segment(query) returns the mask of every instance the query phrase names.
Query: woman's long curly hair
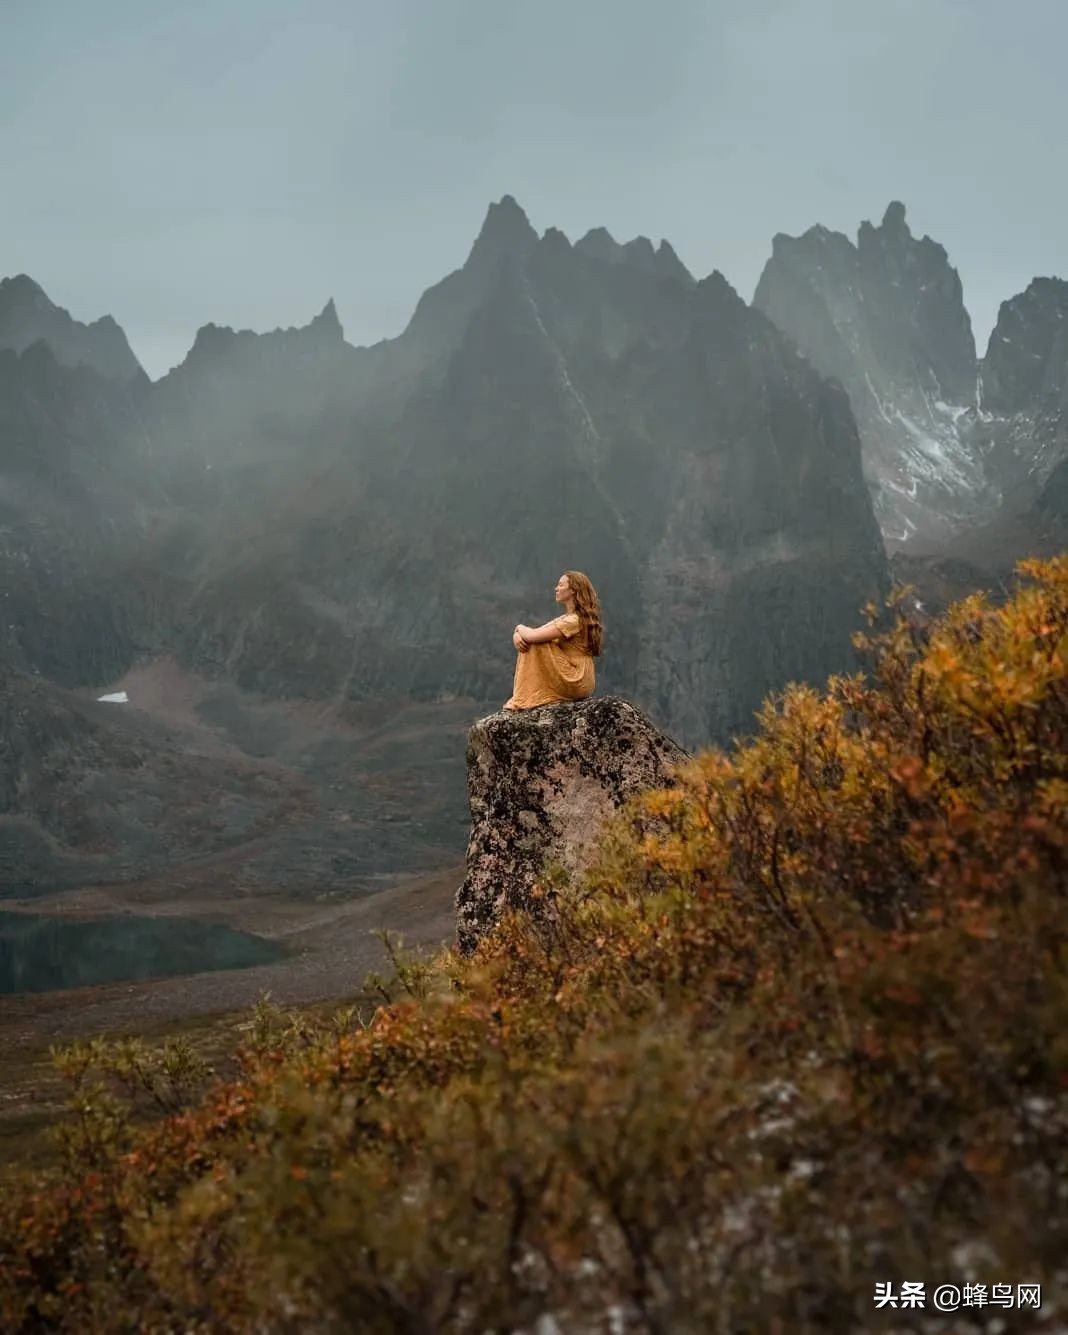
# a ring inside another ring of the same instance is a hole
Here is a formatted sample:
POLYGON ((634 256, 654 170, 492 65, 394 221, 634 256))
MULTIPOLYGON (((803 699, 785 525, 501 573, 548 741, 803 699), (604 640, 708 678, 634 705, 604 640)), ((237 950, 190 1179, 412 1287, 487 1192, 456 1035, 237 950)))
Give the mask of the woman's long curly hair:
POLYGON ((575 608, 585 632, 590 654, 595 657, 600 656, 603 639, 603 628, 599 598, 589 578, 581 571, 569 570, 566 573, 574 600, 575 608))

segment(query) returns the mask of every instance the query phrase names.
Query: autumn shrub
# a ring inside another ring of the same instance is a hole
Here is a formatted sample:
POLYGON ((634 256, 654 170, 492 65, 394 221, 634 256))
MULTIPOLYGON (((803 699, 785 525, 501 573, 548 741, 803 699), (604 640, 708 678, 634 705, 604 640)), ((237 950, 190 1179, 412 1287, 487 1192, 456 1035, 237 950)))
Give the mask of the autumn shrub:
POLYGON ((993 1314, 977 1307, 937 1321, 928 1298, 937 1284, 1041 1283, 1042 1308, 1002 1313, 1013 1330, 1062 1328, 1068 1246, 1068 941, 1068 558, 1021 564, 1018 589, 1002 607, 969 597, 929 624, 903 612, 899 595, 891 628, 857 637, 870 671, 831 679, 823 693, 796 684, 764 704, 757 736, 731 753, 709 750, 683 769, 676 787, 643 795, 606 830, 596 865, 574 884, 548 873, 537 914, 511 912, 469 957, 401 960, 369 1022, 353 1011, 319 1023, 262 1008, 233 1078, 202 1089, 147 1070, 143 1051, 66 1056, 77 1076, 63 1170, 27 1181, 0 1204, 0 1328, 13 1331, 528 1331, 549 1314, 564 1331, 616 1329, 657 1331, 980 1330, 993 1314), (875 1310, 875 1284, 925 1283, 927 1310, 875 1310), (178 1100, 147 1125, 128 1114, 129 1094, 178 1100), (122 1061, 136 1088, 119 1099, 114 1076, 122 1061), (89 1068, 111 1069, 109 1085, 85 1083, 89 1068))

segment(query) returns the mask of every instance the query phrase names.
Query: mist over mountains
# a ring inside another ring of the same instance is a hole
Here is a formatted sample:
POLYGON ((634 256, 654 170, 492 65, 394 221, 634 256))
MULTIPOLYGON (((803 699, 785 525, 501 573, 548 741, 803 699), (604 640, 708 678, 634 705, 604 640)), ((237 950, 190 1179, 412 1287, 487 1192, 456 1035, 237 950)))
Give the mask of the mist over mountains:
MULTIPOLYGON (((462 752, 448 762, 463 722, 510 693, 512 625, 551 614, 551 587, 562 568, 586 569, 603 595, 608 636, 598 688, 628 695, 687 746, 721 742, 752 727, 752 713, 769 690, 856 666, 849 639, 864 603, 890 590, 889 550, 938 558, 981 529, 1011 557, 1019 534, 1063 542, 1068 419, 1068 283, 1043 278, 1004 304, 984 358, 977 358, 959 279, 939 244, 911 237, 901 204, 852 241, 817 226, 798 239, 778 236, 751 306, 717 272, 697 281, 666 242, 618 242, 600 227, 574 243, 553 227, 539 236, 510 195, 491 207, 466 262, 423 295, 403 335, 365 348, 347 344, 332 301, 305 327, 260 334, 205 325, 180 367, 150 383, 113 320, 79 325, 24 275, 0 283, 0 666, 9 713, 0 736, 5 784, 0 790, 0 880, 45 886, 63 861, 71 877, 129 875, 270 825, 274 809, 300 810, 317 848, 325 838, 322 787, 346 728, 417 706, 422 750, 394 791, 447 813, 426 838, 438 848, 462 803, 462 752), (133 743, 93 696, 143 665, 163 661, 203 686, 199 719, 231 719, 228 759, 278 757, 299 772, 300 801, 267 786, 211 829, 191 818, 185 832, 137 815, 137 840, 99 813, 100 774, 127 774, 171 785, 193 812, 204 786, 178 740, 133 743), (284 701, 315 706, 319 732, 298 744, 280 720, 284 701), (239 698, 271 713, 277 744, 234 723, 239 698), (174 761, 168 780, 158 780, 158 755, 174 761), (46 753, 63 773, 41 772, 46 753)), ((342 781, 372 830, 385 800, 363 770, 342 781)))

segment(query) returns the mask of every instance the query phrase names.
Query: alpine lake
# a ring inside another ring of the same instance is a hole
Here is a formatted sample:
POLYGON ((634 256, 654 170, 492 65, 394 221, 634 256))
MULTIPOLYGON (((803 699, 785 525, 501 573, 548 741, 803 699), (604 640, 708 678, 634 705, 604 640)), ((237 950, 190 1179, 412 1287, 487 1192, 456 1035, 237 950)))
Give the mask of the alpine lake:
POLYGON ((279 943, 220 924, 186 918, 123 916, 74 919, 62 916, 0 910, 0 995, 51 991, 115 982, 245 968, 282 959, 287 952, 279 943))

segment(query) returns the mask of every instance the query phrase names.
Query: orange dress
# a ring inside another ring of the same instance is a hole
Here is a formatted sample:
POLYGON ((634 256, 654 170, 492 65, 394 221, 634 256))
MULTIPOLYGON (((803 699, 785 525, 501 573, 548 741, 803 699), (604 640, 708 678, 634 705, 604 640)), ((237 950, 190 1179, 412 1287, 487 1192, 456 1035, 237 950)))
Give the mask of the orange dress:
POLYGON ((594 658, 590 653, 585 630, 577 613, 569 613, 556 618, 554 623, 559 631, 559 638, 553 641, 532 644, 524 651, 518 652, 512 695, 503 708, 528 709, 548 704, 584 699, 593 693, 595 686, 594 658))

